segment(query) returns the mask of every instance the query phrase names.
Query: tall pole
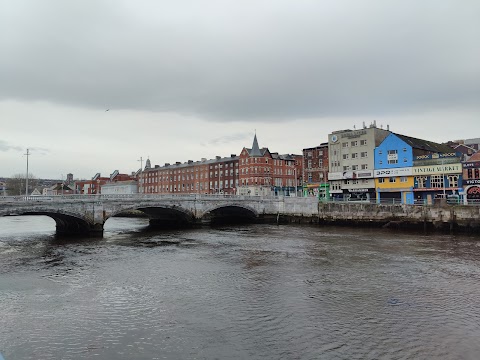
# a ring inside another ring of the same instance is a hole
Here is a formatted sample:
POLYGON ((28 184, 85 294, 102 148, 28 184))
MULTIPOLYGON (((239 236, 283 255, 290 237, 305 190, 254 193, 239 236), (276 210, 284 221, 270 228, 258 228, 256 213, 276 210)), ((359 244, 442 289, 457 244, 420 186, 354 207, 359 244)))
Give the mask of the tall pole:
POLYGON ((297 197, 298 196, 297 181, 296 169, 294 166, 294 173, 295 189, 295 197, 297 197))
MULTIPOLYGON (((139 160, 136 160, 141 162, 140 175, 139 173, 140 190, 141 190, 144 188, 141 186, 142 182, 142 177, 143 163, 143 159, 141 156, 139 160)), ((139 191, 142 192, 144 191, 139 191)))
POLYGON ((446 185, 445 176, 446 178, 444 163, 444 158, 442 158, 442 177, 443 193, 443 198, 446 199, 446 191, 445 187, 446 185))
POLYGON ((27 156, 26 165, 27 165, 26 170, 26 182, 25 195, 28 196, 28 187, 29 169, 29 163, 28 158, 30 154, 29 150, 27 147, 27 151, 25 155, 27 156))

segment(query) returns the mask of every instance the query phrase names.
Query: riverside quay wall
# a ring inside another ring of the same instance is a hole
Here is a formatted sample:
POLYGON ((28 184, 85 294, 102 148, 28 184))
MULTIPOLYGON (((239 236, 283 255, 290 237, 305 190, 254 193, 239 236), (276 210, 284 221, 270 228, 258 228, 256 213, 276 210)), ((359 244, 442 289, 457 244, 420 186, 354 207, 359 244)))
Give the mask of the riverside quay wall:
MULTIPOLYGON (((374 204, 368 203, 328 202, 330 203, 318 203, 318 213, 309 220, 323 224, 394 228, 450 231, 469 232, 476 232, 480 233, 480 206, 464 206, 436 205, 430 206, 374 204)), ((291 221, 298 221, 298 217, 284 220, 291 221)))

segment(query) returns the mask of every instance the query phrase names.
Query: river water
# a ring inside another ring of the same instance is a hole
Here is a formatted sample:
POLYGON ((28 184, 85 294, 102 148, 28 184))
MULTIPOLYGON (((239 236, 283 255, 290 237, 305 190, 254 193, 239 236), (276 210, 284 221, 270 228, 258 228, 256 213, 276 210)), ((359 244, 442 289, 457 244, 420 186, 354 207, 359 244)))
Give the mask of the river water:
POLYGON ((480 352, 480 240, 474 237, 396 233, 384 230, 309 226, 250 225, 163 232, 148 231, 145 219, 113 218, 107 221, 103 239, 56 239, 53 219, 38 216, 0 218, 0 352, 7 359, 357 359, 479 359, 480 352))

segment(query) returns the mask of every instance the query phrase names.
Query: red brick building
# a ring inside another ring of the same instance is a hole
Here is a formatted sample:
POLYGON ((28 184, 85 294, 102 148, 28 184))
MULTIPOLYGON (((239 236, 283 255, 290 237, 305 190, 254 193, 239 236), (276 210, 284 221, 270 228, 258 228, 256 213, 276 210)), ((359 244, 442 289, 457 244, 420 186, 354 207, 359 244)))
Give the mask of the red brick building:
POLYGON ((302 157, 301 155, 280 155, 277 153, 271 153, 268 148, 259 148, 256 134, 251 149, 247 148, 242 149, 239 160, 239 189, 238 193, 242 195, 268 195, 272 194, 279 195, 293 195, 300 184, 302 157))
POLYGON ((328 143, 323 143, 318 146, 310 148, 303 149, 303 172, 304 190, 306 194, 311 194, 315 195, 319 188, 320 184, 328 182, 329 157, 328 152, 328 143))
POLYGON ((149 194, 235 194, 238 183, 238 156, 232 155, 224 158, 218 156, 214 159, 208 160, 204 158, 200 161, 196 161, 190 160, 184 163, 178 162, 172 165, 167 163, 162 167, 156 165, 152 168, 148 159, 145 169, 139 174, 139 193, 149 194))

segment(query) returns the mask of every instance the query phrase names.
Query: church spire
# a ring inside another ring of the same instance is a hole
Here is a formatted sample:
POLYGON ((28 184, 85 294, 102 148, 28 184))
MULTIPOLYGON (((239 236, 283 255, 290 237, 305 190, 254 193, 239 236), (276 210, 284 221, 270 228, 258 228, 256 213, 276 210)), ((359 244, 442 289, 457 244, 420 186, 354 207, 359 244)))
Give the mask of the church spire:
POLYGON ((147 170, 151 169, 151 162, 149 158, 148 157, 145 165, 145 170, 147 170))
POLYGON ((256 134, 256 132, 254 138, 253 142, 252 147, 250 154, 250 156, 262 156, 262 155, 259 148, 257 139, 256 134))

